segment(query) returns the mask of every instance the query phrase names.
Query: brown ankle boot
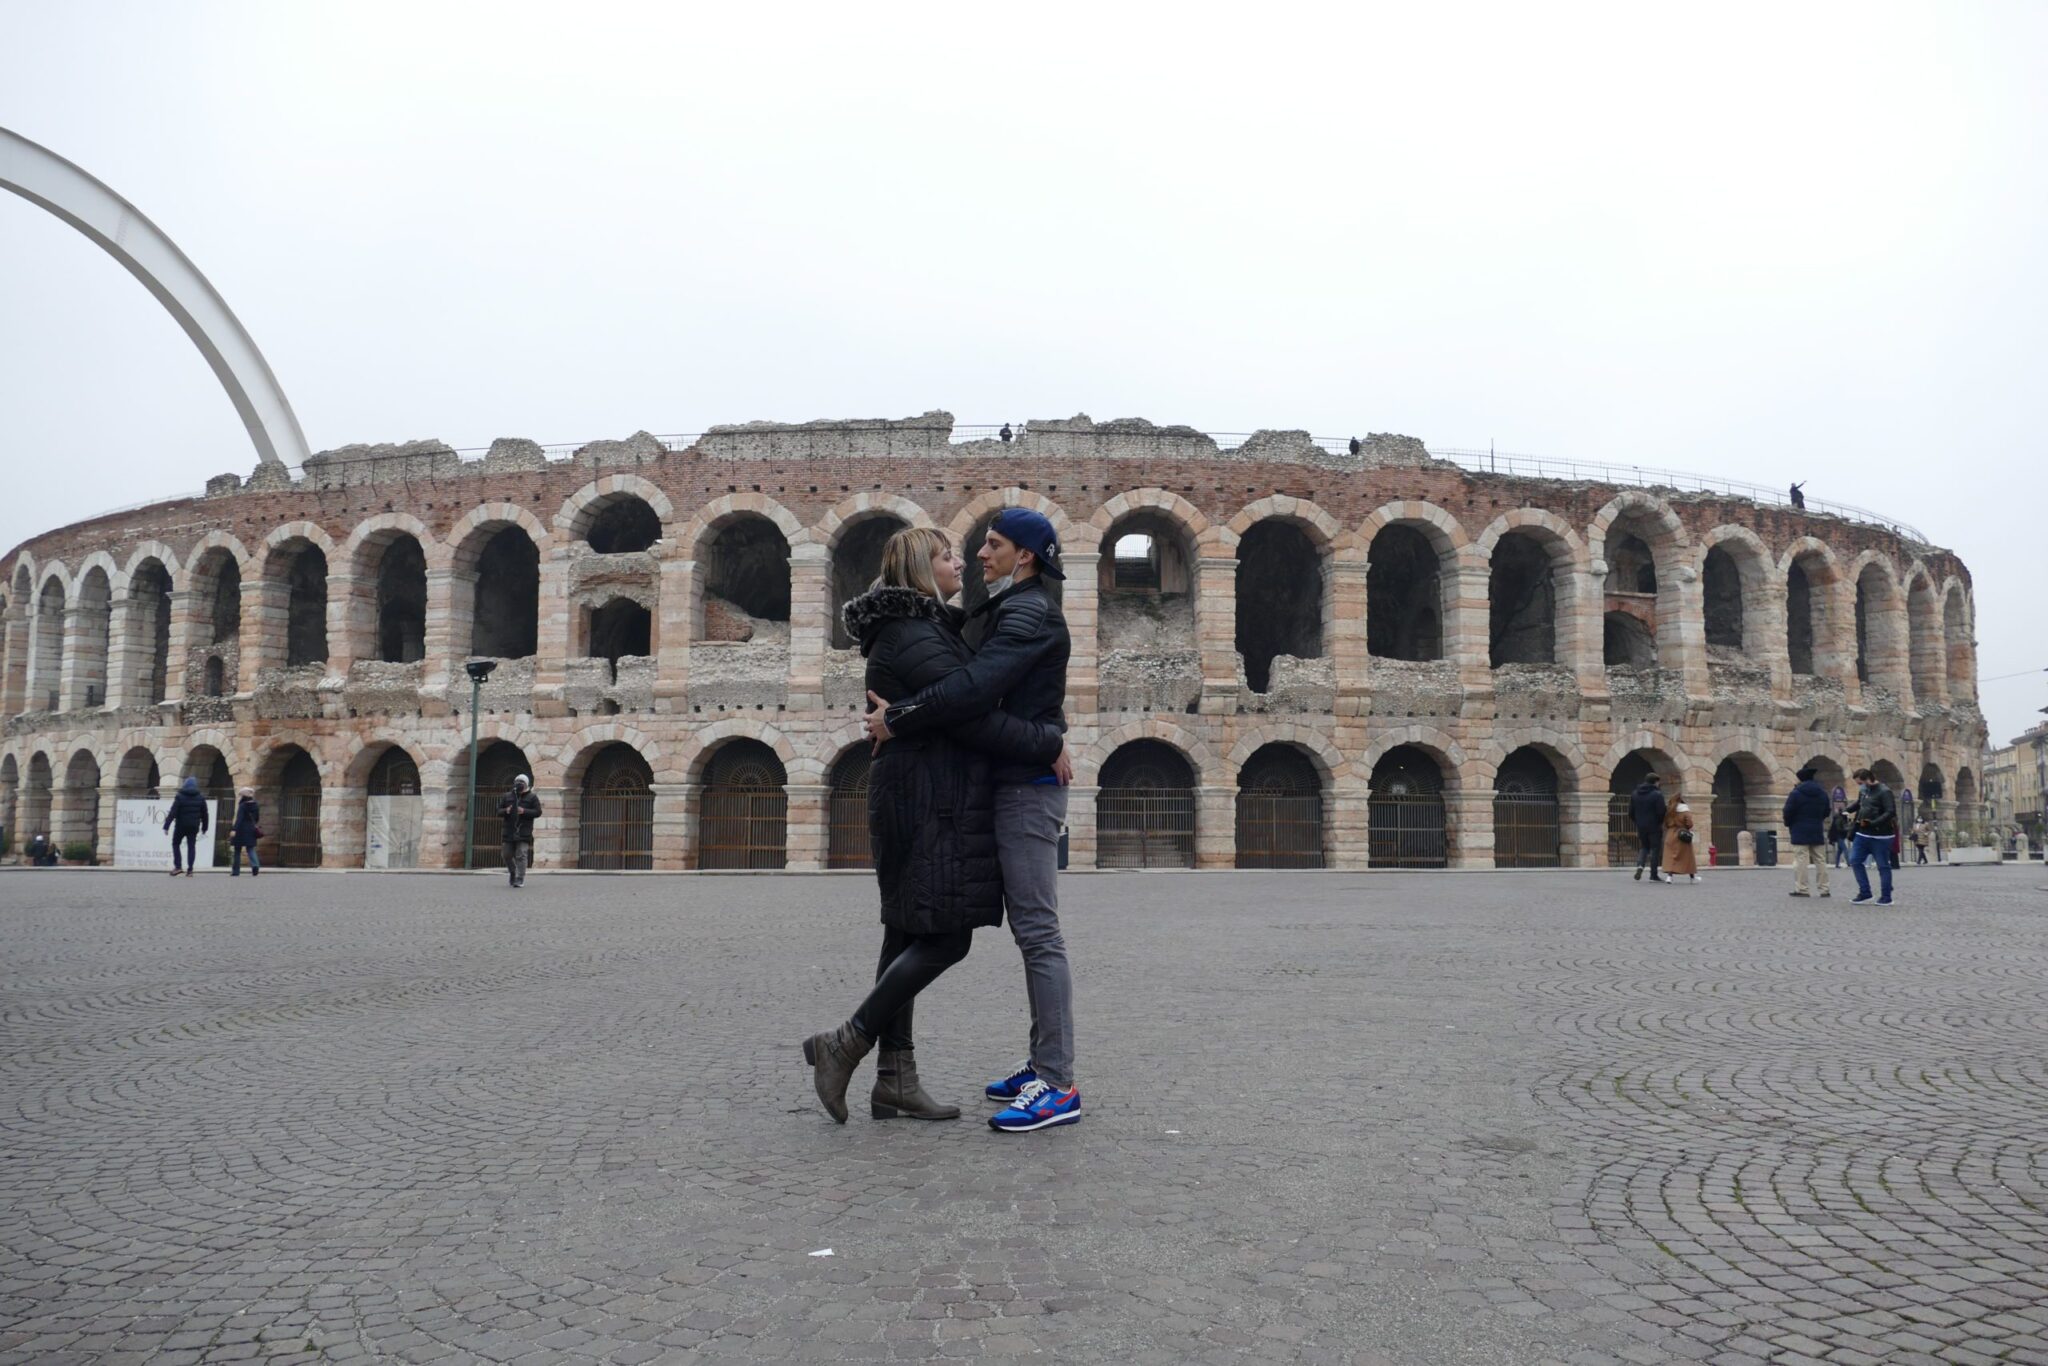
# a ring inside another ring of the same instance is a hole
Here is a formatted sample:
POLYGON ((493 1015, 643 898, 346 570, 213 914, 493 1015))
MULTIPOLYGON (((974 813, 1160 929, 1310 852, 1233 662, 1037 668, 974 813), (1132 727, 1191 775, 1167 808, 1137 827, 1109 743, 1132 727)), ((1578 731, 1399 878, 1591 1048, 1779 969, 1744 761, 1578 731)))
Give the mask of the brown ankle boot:
POLYGON ((871 1114, 876 1120, 903 1117, 926 1120, 947 1120, 959 1118, 960 1107, 937 1103, 923 1091, 917 1075, 914 1051, 885 1049, 878 1055, 877 1076, 871 1096, 871 1114))
POLYGON ((844 1124, 848 1118, 845 1094, 855 1069, 874 1044, 850 1020, 833 1030, 811 1036, 802 1045, 805 1061, 814 1067, 814 1086, 828 1113, 839 1123, 844 1124))

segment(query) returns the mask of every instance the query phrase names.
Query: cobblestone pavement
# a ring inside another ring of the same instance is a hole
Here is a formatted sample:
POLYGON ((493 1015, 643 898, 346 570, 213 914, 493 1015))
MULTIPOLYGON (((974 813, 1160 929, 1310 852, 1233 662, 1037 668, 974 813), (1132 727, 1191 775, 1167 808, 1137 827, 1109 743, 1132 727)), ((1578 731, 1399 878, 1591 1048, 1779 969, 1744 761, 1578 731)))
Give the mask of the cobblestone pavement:
MULTIPOLYGON (((1027 1137, 995 1136, 978 1121, 831 1125, 812 1099, 796 1042, 849 1011, 873 962, 872 887, 859 877, 538 877, 517 896, 487 877, 278 874, 255 883, 82 872, 0 874, 0 1358, 10 1362, 868 1360, 1019 1356, 1065 1361, 2048 1362, 2048 899, 2025 872, 1997 869, 1905 872, 1896 910, 1787 899, 1784 875, 1717 873, 1701 886, 1657 887, 1613 875, 1086 875, 1063 883, 1080 996, 1083 1125, 1027 1137)), ((1008 936, 989 930, 919 1008, 923 1073, 960 1102, 1022 1051, 1022 980, 1008 936)))

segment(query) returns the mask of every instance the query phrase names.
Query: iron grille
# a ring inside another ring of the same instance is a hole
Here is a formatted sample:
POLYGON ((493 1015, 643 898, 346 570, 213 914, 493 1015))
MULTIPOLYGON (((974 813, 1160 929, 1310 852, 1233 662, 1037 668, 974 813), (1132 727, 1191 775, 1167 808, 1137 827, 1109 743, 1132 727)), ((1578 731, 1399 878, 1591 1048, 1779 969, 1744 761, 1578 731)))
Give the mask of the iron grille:
POLYGON ((1717 798, 1712 801, 1710 809, 1710 838, 1714 848, 1713 865, 1718 866, 1735 866, 1739 862, 1737 841, 1746 817, 1746 802, 1742 800, 1717 798))
POLYGON ((1240 792, 1237 799, 1236 864, 1241 869, 1319 869, 1324 867, 1322 797, 1318 794, 1284 794, 1269 792, 1240 792))
POLYGON ((1192 789, 1106 789, 1099 792, 1097 800, 1098 867, 1110 868, 1192 868, 1195 863, 1195 803, 1192 789))
POLYGON ((1608 860, 1611 867, 1631 867, 1636 864, 1641 845, 1629 814, 1631 794, 1611 794, 1609 799, 1608 820, 1608 860))
POLYGON ((1497 793, 1494 799, 1495 865, 1500 868, 1558 867, 1561 863, 1561 834, 1559 801, 1554 795, 1497 793))
POLYGON ((320 831, 320 792, 292 789, 281 792, 278 798, 278 815, 275 839, 276 848, 275 863, 283 867, 318 868, 323 860, 320 831))
POLYGON ((699 867, 706 869, 780 869, 786 865, 786 833, 787 799, 785 789, 708 787, 702 795, 699 829, 699 867))
POLYGON ((1372 867, 1415 868, 1442 868, 1447 867, 1449 839, 1443 799, 1438 793, 1375 793, 1369 797, 1369 860, 1372 867))
POLYGON ((828 868, 865 869, 873 866, 868 815, 868 798, 864 788, 856 791, 834 791, 830 798, 828 868))
POLYGON ((599 791, 586 790, 581 799, 579 817, 579 868, 613 870, 651 869, 653 865, 652 829, 654 797, 644 786, 637 789, 622 787, 599 791))

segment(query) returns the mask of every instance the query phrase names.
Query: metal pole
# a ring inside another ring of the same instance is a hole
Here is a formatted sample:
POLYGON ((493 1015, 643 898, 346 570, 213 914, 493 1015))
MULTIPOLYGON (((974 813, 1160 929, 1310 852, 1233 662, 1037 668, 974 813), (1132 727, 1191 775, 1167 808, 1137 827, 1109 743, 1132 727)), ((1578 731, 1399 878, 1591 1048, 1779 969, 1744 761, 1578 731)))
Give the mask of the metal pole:
POLYGON ((465 854, 464 870, 473 870, 474 846, 474 817, 476 801, 477 777, 478 714, 481 680, 473 677, 466 811, 465 854))

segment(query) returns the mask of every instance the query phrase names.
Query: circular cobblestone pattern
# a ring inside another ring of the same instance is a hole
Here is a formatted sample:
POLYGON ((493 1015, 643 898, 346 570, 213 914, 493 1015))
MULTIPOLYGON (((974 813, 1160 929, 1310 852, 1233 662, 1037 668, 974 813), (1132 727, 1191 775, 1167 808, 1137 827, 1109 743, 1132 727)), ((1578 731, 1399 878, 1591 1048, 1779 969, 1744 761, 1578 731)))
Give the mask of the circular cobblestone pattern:
POLYGON ((840 1129, 818 1111, 796 1045, 857 1001, 879 937, 864 877, 537 877, 517 895, 489 877, 286 874, 255 882, 82 872, 0 874, 0 1361, 25 1363, 855 1361, 1030 1357, 1053 1361, 2048 1363, 2048 900, 2023 872, 1908 870, 1894 910, 1786 898, 1786 876, 1745 871, 1669 888, 1610 874, 1093 875, 1062 884, 1079 996, 1083 1124, 1020 1138, 988 1132, 973 1093, 1021 1055, 1025 1005, 1015 949, 995 930, 919 1006, 920 1066, 930 1088, 971 1108, 951 1125, 853 1122, 840 1129))

